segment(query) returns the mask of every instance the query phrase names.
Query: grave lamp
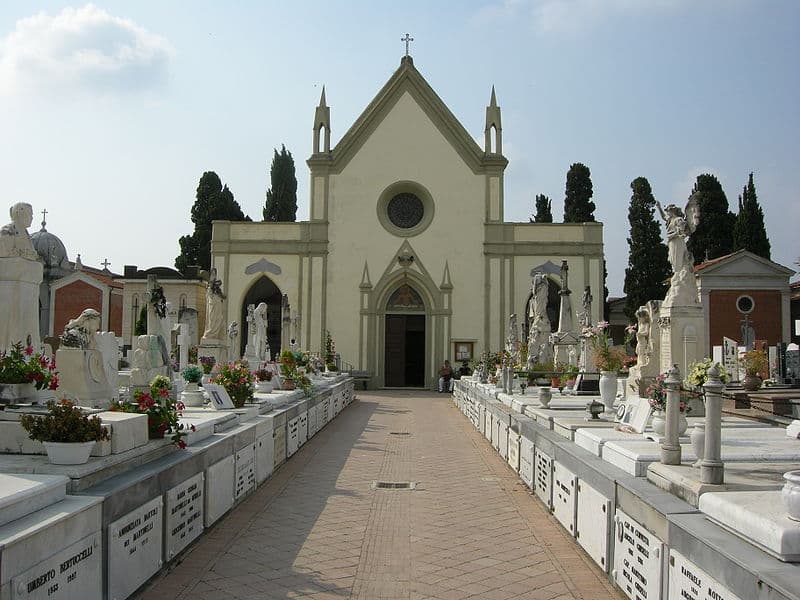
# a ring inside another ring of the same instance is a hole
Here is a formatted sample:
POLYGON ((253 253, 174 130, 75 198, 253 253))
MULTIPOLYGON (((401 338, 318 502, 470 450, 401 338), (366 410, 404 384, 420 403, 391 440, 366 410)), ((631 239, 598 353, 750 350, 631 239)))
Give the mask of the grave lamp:
POLYGON ((603 413, 605 409, 605 405, 603 403, 593 400, 586 405, 587 411, 591 417, 586 420, 598 420, 599 415, 603 413))

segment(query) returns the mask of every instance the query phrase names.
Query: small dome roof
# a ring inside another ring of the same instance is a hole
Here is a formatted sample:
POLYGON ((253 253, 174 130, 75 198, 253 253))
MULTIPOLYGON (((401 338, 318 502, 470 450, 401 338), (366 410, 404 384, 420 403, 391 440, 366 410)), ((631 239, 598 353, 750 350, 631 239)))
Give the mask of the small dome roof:
POLYGON ((66 248, 61 240, 55 235, 47 231, 43 221, 41 230, 30 235, 33 246, 44 263, 46 267, 52 268, 59 267, 68 268, 69 264, 66 248))

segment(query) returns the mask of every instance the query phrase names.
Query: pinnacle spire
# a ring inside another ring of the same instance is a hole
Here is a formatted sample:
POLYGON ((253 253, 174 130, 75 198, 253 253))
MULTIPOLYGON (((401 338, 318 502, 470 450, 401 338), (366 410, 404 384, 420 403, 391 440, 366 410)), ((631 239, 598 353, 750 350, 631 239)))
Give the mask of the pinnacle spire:
POLYGON ((490 107, 497 107, 497 105, 495 89, 494 85, 492 85, 491 97, 490 102, 490 107))
POLYGON ((326 102, 325 85, 323 85, 319 104, 320 107, 326 107, 326 102))

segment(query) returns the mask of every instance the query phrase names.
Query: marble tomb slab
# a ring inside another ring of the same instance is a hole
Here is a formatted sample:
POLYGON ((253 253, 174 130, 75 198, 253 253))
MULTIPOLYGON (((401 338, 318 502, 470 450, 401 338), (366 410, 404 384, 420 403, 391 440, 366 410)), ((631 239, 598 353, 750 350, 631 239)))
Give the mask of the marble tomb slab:
POLYGON ((204 513, 205 527, 209 527, 230 509, 234 502, 234 489, 235 455, 230 455, 207 468, 205 474, 205 502, 204 513))
POLYGON ((159 495, 108 525, 108 544, 106 550, 108 557, 108 598, 121 600, 129 596, 162 567, 163 529, 163 499, 159 495))
POLYGON ((609 569, 608 535, 611 518, 611 500, 602 494, 584 480, 578 479, 577 490, 576 535, 577 540, 587 553, 606 573, 609 569))
POLYGON ((143 414, 105 411, 98 415, 103 425, 107 425, 111 434, 111 453, 116 454, 146 445, 148 441, 148 434, 147 415, 143 414))
POLYGON ((555 433, 574 442, 576 432, 580 429, 606 429, 613 428, 615 423, 611 421, 598 419, 588 419, 585 417, 557 417, 553 419, 553 429, 555 433))
POLYGON ((674 549, 670 549, 668 570, 669 590, 668 600, 684 600, 688 598, 699 600, 745 600, 735 595, 718 581, 674 549))
POLYGON ((601 457, 604 446, 606 442, 614 440, 621 440, 642 441, 641 434, 632 433, 621 431, 614 429, 614 424, 607 421, 605 427, 580 428, 575 431, 574 437, 574 441, 576 445, 590 452, 596 456, 601 457))
POLYGON ((612 576, 616 584, 631 600, 639 600, 653 598, 660 598, 664 564, 663 558, 664 550, 664 542, 621 510, 617 509, 614 519, 615 526, 613 538, 614 548, 614 564, 612 576))
POLYGON ((558 417, 569 418, 582 418, 588 415, 584 404, 581 408, 561 409, 526 407, 524 414, 534 419, 542 427, 552 430, 554 427, 554 419, 558 417))
POLYGON ((171 560, 183 550, 203 532, 204 510, 204 474, 200 472, 166 491, 165 498, 165 552, 167 561, 171 560))
POLYGON ((64 499, 66 495, 66 489, 69 479, 61 475, 9 474, 0 474, 0 526, 4 525, 64 499))
POLYGON ((800 522, 790 519, 787 514, 785 505, 781 498, 781 491, 735 491, 733 492, 710 492, 702 495, 699 500, 699 508, 709 519, 779 559, 785 562, 800 562, 800 522))

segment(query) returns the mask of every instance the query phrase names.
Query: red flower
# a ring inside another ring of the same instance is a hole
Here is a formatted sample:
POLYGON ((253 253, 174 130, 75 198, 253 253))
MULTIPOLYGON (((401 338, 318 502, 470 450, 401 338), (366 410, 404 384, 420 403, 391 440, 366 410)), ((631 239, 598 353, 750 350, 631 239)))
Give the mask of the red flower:
POLYGON ((180 410, 184 410, 185 408, 185 406, 183 402, 178 401, 177 404, 177 409, 180 410))
POLYGON ((180 449, 185 449, 187 445, 182 439, 178 441, 177 444, 180 449))
POLYGON ((26 355, 31 356, 34 352, 34 348, 31 346, 27 346, 24 350, 24 351, 26 355))
POLYGON ((50 382, 48 390, 56 390, 58 386, 58 378, 55 376, 53 376, 50 382))
POLYGON ((196 430, 195 424, 194 426, 193 423, 190 427, 190 430, 193 432, 197 431, 196 430))
POLYGON ((164 389, 160 389, 158 392, 159 395, 164 398, 169 397, 170 392, 169 391, 169 390, 164 389))

